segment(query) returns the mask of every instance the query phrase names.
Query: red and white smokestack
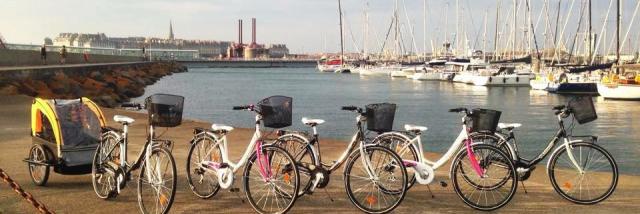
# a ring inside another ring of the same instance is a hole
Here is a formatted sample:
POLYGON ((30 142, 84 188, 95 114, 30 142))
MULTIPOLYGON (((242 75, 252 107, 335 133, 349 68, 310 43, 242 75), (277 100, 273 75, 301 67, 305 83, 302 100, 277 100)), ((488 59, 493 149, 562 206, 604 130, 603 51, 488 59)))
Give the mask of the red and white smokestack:
POLYGON ((254 44, 255 46, 256 42, 256 18, 252 18, 252 44, 254 44))
POLYGON ((242 27, 243 23, 242 19, 239 19, 238 26, 238 40, 239 44, 242 44, 243 40, 242 42, 243 36, 242 27))

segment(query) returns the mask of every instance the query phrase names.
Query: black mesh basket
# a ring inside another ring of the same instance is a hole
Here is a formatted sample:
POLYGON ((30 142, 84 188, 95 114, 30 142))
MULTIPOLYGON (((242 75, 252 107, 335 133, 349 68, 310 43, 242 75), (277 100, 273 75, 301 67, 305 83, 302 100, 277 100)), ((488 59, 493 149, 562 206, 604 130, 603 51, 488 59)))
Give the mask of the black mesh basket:
POLYGON ((380 132, 384 132, 391 131, 393 126, 394 117, 395 117, 396 104, 388 103, 378 103, 374 104, 370 104, 366 105, 367 125, 367 129, 373 131, 380 132))
POLYGON ((163 94, 155 94, 146 98, 145 105, 148 111, 149 117, 149 121, 150 125, 161 127, 175 127, 181 125, 182 115, 183 109, 184 97, 175 95, 163 94))
POLYGON ((261 112, 263 122, 265 127, 276 128, 280 128, 287 127, 292 125, 292 98, 284 96, 272 96, 262 100, 257 104, 261 112))
POLYGON ((579 124, 584 124, 593 121, 597 119, 597 114, 591 97, 576 97, 568 102, 568 107, 573 114, 575 119, 577 120, 579 124))
POLYGON ((471 132, 493 133, 496 131, 499 121, 502 112, 498 111, 489 109, 473 109, 471 116, 472 121, 471 132))

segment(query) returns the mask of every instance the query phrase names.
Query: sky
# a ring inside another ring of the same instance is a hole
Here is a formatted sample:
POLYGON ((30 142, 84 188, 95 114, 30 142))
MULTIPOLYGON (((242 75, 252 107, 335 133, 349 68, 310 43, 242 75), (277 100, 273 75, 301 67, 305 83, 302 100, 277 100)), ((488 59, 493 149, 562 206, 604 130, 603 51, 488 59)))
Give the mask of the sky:
MULTIPOLYGON (((53 38, 61 32, 102 33, 112 37, 128 36, 167 37, 169 21, 172 21, 176 38, 233 41, 237 40, 237 19, 244 19, 244 41, 250 41, 250 19, 255 17, 257 21, 257 39, 259 43, 285 43, 293 53, 336 52, 340 47, 338 8, 337 0, 93 0, 89 1, 71 0, 3 0, 0 6, 0 33, 8 43, 41 44, 45 37, 53 38)), ((425 45, 430 53, 432 41, 436 46, 443 41, 445 28, 451 41, 455 36, 456 23, 464 26, 470 47, 482 50, 485 13, 487 17, 487 48, 493 47, 495 30, 497 3, 501 2, 499 29, 504 29, 511 14, 514 0, 427 0, 426 29, 424 19, 424 0, 397 0, 404 46, 422 53, 425 45), (456 2, 459 2, 460 19, 456 20, 456 2)), ((396 0, 342 0, 344 17, 345 47, 348 52, 362 51, 366 45, 370 52, 380 51, 392 18, 396 0), (365 9, 368 15, 368 39, 364 43, 365 9)), ((577 31, 580 10, 583 0, 531 0, 531 9, 539 45, 542 46, 545 14, 541 12, 545 1, 550 1, 550 22, 555 23, 558 1, 561 1, 561 32, 566 17, 570 17, 566 25, 564 39, 569 44, 577 31)), ((593 0, 593 32, 600 34, 610 0, 593 0)), ((623 37, 636 7, 636 0, 623 0, 623 37)), ((605 44, 610 44, 615 25, 615 6, 614 2, 608 24, 605 44)), ((640 28, 634 27, 629 34, 627 47, 637 50, 640 28)), ((507 32, 503 32, 504 38, 499 40, 499 44, 506 44, 507 32)), ((524 17, 524 6, 516 16, 524 17)), ((635 27, 640 21, 635 19, 635 27)), ((394 42, 388 40, 386 45, 394 42)))

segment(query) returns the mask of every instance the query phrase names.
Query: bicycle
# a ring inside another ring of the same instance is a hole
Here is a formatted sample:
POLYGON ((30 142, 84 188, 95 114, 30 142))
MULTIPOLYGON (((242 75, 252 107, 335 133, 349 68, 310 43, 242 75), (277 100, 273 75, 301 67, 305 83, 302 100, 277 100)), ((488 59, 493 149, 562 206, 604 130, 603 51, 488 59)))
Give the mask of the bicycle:
MULTIPOLYGON (((499 123, 499 131, 492 135, 479 135, 478 138, 484 139, 488 143, 493 143, 510 155, 516 167, 520 181, 526 181, 539 163, 550 155, 547 165, 547 173, 554 190, 565 199, 577 204, 596 204, 608 198, 615 190, 618 180, 618 167, 612 155, 605 149, 597 144, 598 136, 572 136, 570 131, 568 132, 564 124, 564 119, 572 115, 574 120, 577 120, 580 125, 598 119, 591 97, 582 97, 571 100, 567 105, 560 105, 552 107, 557 118, 559 127, 556 133, 544 149, 533 160, 526 159, 521 156, 517 146, 517 140, 514 133, 515 129, 522 125, 518 123, 499 123), (594 173, 595 177, 588 177, 594 173)), ((572 120, 571 130, 574 126, 572 120)))
MULTIPOLYGON (((318 188, 325 188, 330 181, 331 174, 346 163, 344 170, 345 189, 350 200, 357 208, 366 213, 385 213, 394 210, 402 201, 406 193, 408 180, 406 169, 402 163, 402 159, 390 149, 377 145, 367 144, 363 127, 363 122, 376 120, 376 117, 360 108, 353 106, 344 106, 341 110, 350 111, 357 113, 356 122, 356 131, 347 147, 337 160, 330 164, 322 162, 320 151, 320 142, 317 127, 326 121, 319 119, 302 118, 302 123, 312 128, 313 135, 310 139, 298 133, 283 133, 274 144, 287 149, 293 156, 301 173, 306 178, 298 195, 311 194, 318 188)), ((373 128, 369 124, 367 128, 373 128)), ((395 104, 392 109, 395 111, 395 104)), ((377 124, 375 126, 382 126, 377 124)))
MULTIPOLYGON (((175 127, 180 125, 184 100, 182 96, 163 94, 154 94, 145 99, 145 104, 149 117, 148 133, 146 141, 135 161, 130 164, 127 159, 128 137, 128 127, 136 121, 128 116, 116 115, 112 118, 123 126, 122 130, 110 128, 102 136, 102 140, 95 153, 92 165, 92 182, 95 192, 99 198, 104 199, 116 197, 131 179, 131 175, 134 170, 141 169, 137 178, 137 190, 139 207, 142 213, 168 213, 174 201, 177 179, 175 161, 171 152, 173 144, 170 140, 162 140, 155 136, 155 127, 175 127)), ((142 104, 123 104, 122 107, 142 109, 142 104)))
MULTIPOLYGON (((492 145, 478 143, 471 133, 478 132, 490 132, 495 129, 495 124, 499 119, 500 113, 492 110, 480 109, 469 110, 465 108, 449 109, 449 112, 462 113, 462 128, 458 136, 441 158, 435 161, 429 160, 425 157, 421 139, 422 132, 426 131, 428 127, 405 124, 405 132, 396 131, 384 133, 376 137, 372 143, 382 145, 393 149, 401 156, 406 167, 410 169, 411 176, 408 189, 416 182, 423 185, 427 185, 433 182, 435 178, 435 171, 453 158, 449 174, 453 184, 454 191, 465 204, 475 209, 485 211, 495 210, 507 204, 513 197, 517 188, 517 178, 514 164, 509 160, 509 156, 498 148, 492 145), (472 121, 471 128, 467 125, 472 121)), ((447 183, 441 182, 444 187, 447 183)))
POLYGON ((249 144, 238 162, 233 162, 228 158, 227 135, 234 127, 218 124, 212 124, 210 131, 200 128, 194 130, 195 135, 191 141, 187 163, 187 179, 191 189, 196 196, 205 199, 210 198, 217 194, 220 188, 229 189, 233 192, 238 192, 238 188, 232 188, 235 179, 234 174, 244 165, 243 180, 243 186, 247 197, 252 207, 259 213, 283 213, 291 209, 298 196, 296 193, 299 188, 299 173, 291 156, 287 151, 276 146, 265 144, 261 131, 261 120, 266 127, 279 128, 289 126, 291 122, 291 97, 273 96, 260 101, 258 105, 234 106, 232 110, 245 110, 255 112, 255 131, 249 144), (263 195, 253 195, 260 193, 263 195))

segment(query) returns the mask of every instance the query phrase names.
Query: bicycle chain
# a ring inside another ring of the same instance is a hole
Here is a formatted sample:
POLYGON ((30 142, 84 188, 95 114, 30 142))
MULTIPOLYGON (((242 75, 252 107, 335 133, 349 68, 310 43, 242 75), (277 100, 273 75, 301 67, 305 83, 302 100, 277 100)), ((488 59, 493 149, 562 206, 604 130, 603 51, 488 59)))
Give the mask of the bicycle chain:
POLYGON ((0 178, 5 182, 17 193, 21 196, 42 213, 45 214, 54 214, 54 212, 49 210, 45 205, 39 202, 29 193, 25 191, 8 175, 0 168, 0 178))

